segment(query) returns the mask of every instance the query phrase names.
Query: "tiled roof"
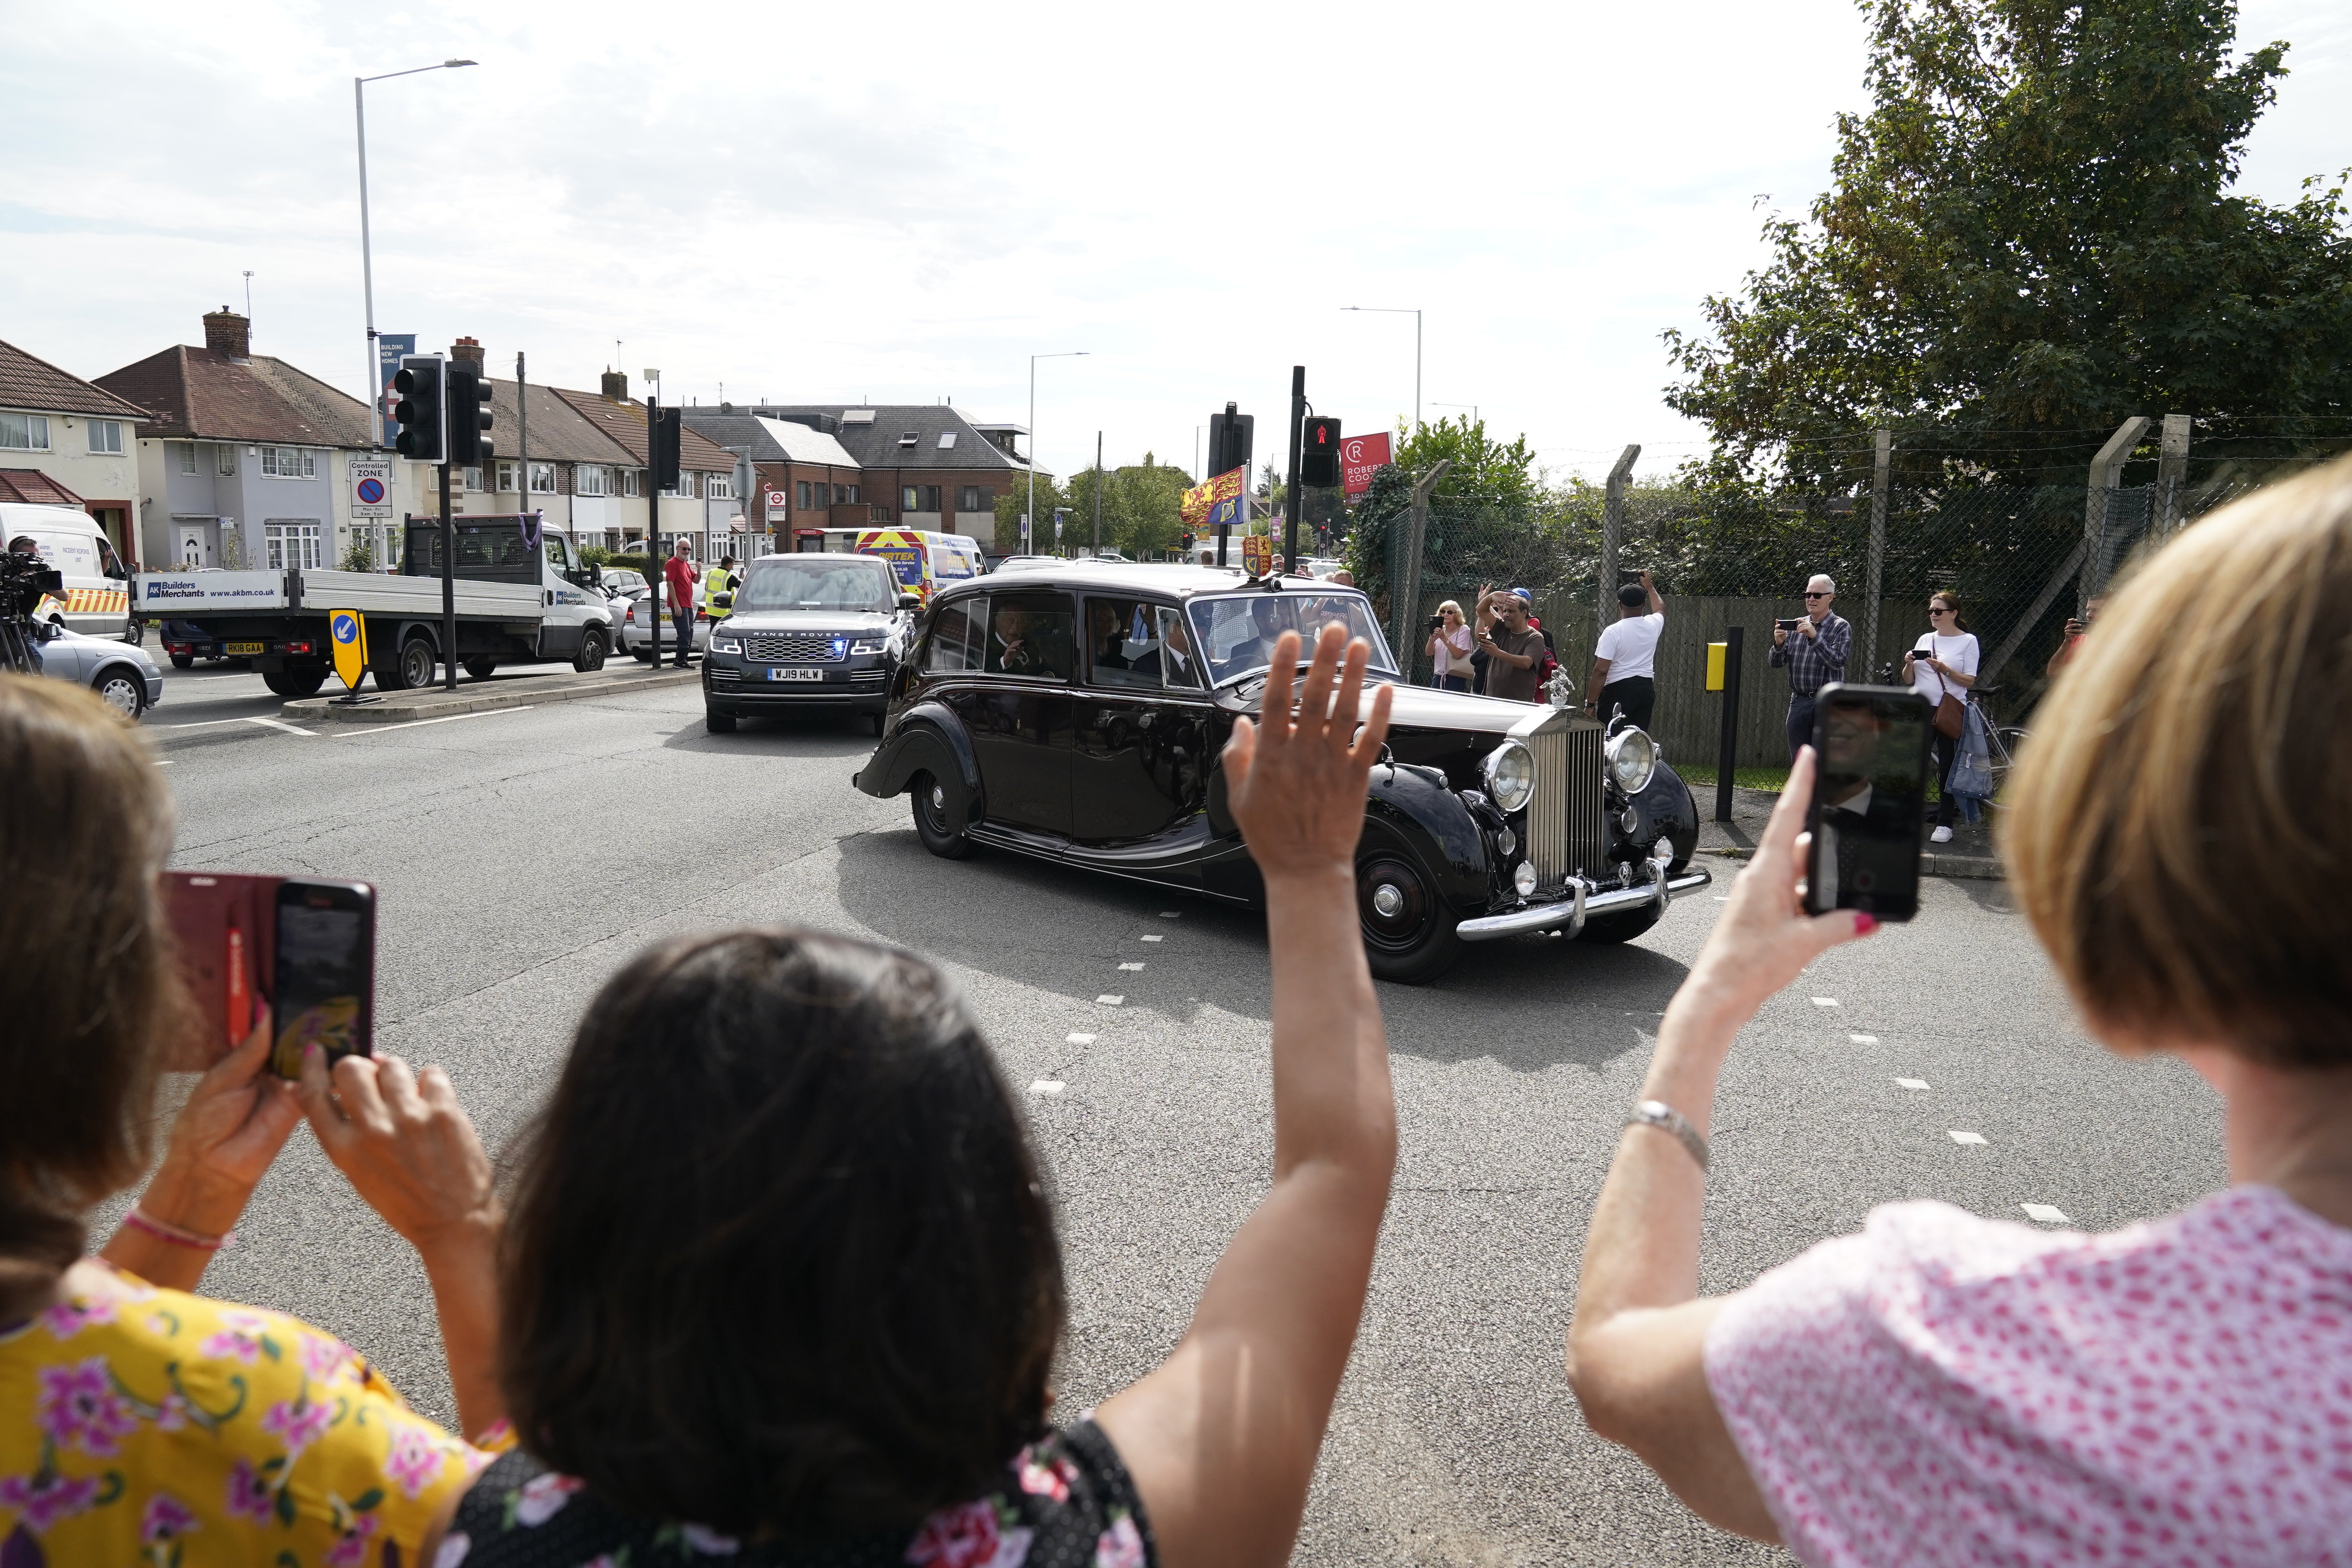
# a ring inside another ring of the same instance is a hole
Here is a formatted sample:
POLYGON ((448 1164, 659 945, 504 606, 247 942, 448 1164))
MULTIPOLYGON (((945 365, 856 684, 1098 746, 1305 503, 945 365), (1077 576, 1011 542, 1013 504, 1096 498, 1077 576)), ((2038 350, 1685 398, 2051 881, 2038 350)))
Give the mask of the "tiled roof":
POLYGON ((97 379, 100 386, 142 407, 153 424, 142 435, 212 440, 278 442, 351 447, 373 447, 368 409, 363 403, 274 357, 257 355, 241 363, 210 348, 178 345, 97 379))
POLYGON ((835 437, 804 425, 747 414, 729 414, 711 407, 689 406, 684 412, 688 428, 730 450, 739 450, 756 462, 793 461, 856 468, 862 466, 835 437))
POLYGON ((528 384, 528 430, 519 425, 515 382, 492 380, 493 445, 499 456, 511 458, 523 451, 523 439, 527 437, 527 458, 536 461, 575 462, 607 465, 629 461, 626 452, 616 451, 611 437, 596 423, 584 416, 560 390, 536 384, 528 384))
MULTIPOLYGON (((604 461, 627 461, 643 468, 648 461, 647 428, 645 406, 635 402, 618 402, 590 392, 551 389, 562 400, 624 450, 625 458, 605 457, 604 461)), ((680 466, 687 470, 731 472, 736 461, 734 456, 688 427, 681 432, 680 466)))
POLYGON ((834 437, 863 468, 883 469, 1002 469, 1026 474, 1026 467, 988 440, 957 408, 950 405, 874 405, 838 404, 813 405, 760 405, 748 411, 755 415, 795 422, 817 421, 817 427, 834 437), (851 421, 845 416, 851 411, 872 412, 871 421, 851 421), (941 447, 941 437, 953 436, 952 445, 941 447))
POLYGON ((124 419, 146 419, 145 411, 104 390, 5 342, 0 342, 0 405, 41 413, 81 414, 124 419))
POLYGON ((0 502, 61 505, 79 509, 84 505, 83 499, 47 474, 36 469, 0 468, 0 502))

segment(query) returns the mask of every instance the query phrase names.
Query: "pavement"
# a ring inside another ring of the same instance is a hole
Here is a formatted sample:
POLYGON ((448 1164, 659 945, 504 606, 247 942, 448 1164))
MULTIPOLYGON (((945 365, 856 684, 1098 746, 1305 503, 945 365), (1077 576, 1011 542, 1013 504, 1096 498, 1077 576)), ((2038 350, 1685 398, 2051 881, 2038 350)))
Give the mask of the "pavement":
MULTIPOLYGON (((1727 824, 1714 820, 1716 792, 1713 784, 1693 789, 1701 816, 1698 854, 1743 860, 1750 854, 1781 794, 1734 786, 1732 820, 1727 824)), ((1926 845, 1921 858, 1922 876, 2000 880, 2006 876, 1993 842, 1990 816, 1977 825, 1955 825, 1953 839, 1946 846, 1926 845)))
MULTIPOLYGON (((380 1040, 385 1049, 446 1068, 494 1152, 511 1141, 548 1093, 573 1027, 618 964, 658 937, 752 922, 795 922, 906 945, 940 962, 968 998, 1031 1118, 1062 1229, 1072 1315, 1055 1383, 1066 1414, 1088 1408, 1158 1363, 1181 1334, 1209 1269, 1267 1184, 1271 1152, 1268 973, 1259 916, 993 853, 941 862, 919 848, 905 800, 871 800, 845 783, 875 742, 854 720, 814 716, 707 735, 694 690, 656 686, 388 726, 294 723, 250 675, 176 671, 149 725, 179 810, 175 866, 359 876, 380 889, 380 1040)), ((1640 1464, 1587 1432, 1563 1381, 1561 1353, 1586 1223, 1664 1010, 1729 894, 1720 879, 1622 947, 1534 936, 1486 945, 1430 987, 1381 986, 1398 1097, 1402 1152, 1370 1299, 1294 1557, 1311 1564, 1764 1564, 1791 1560, 1696 1522, 1640 1464)), ((2225 1183, 2219 1100, 2175 1060, 2119 1058, 2086 1039, 2000 882, 1936 879, 1923 888, 1921 919, 1828 953, 1742 1032, 1718 1100, 1700 1279, 1708 1291, 1734 1289, 1889 1201, 1930 1197, 2024 1225, 2028 1202, 2101 1230, 2175 1209, 2225 1183)), ((291 1311, 348 1338, 435 1418, 453 1414, 427 1291, 415 1260, 298 1131, 205 1282, 212 1293, 291 1311)))
POLYGON ((356 694, 362 700, 347 701, 341 693, 285 701, 279 717, 293 722, 407 723, 471 713, 617 696, 637 689, 698 683, 699 668, 655 667, 628 661, 582 673, 564 667, 532 667, 505 669, 483 679, 462 674, 455 689, 440 687, 383 693, 368 685, 356 694))

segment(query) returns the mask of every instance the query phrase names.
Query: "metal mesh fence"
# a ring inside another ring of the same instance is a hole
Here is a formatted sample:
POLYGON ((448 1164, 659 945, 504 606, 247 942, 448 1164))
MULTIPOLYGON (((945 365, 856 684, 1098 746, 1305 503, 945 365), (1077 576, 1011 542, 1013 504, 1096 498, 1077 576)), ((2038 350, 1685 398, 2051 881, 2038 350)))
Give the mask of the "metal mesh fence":
MULTIPOLYGON (((2083 601, 2119 575, 2158 539, 2167 510, 2152 486, 2087 491, 2080 485, 1898 489, 1888 496, 1876 612, 1868 601, 1872 499, 1636 487, 1624 496, 1618 563, 1623 581, 1647 568, 1666 603, 1667 626, 1657 654, 1655 733, 1673 755, 1714 763, 1723 699, 1704 691, 1706 645, 1742 627, 1738 766, 1785 764, 1786 678, 1768 662, 1774 620, 1802 615, 1807 577, 1826 572, 1839 586, 1836 608, 1856 629, 1847 679, 1871 680, 1927 632, 1927 599, 1940 591, 1958 593, 1969 629, 1979 636, 1991 707, 2005 722, 2021 718, 2047 686, 2042 670, 2083 601)), ((1431 679, 1433 620, 1448 600, 1472 616, 1482 588, 1525 588, 1562 665, 1583 696, 1604 596, 1599 580, 1605 499, 1589 489, 1524 509, 1432 504, 1427 512, 1413 604, 1400 602, 1412 568, 1410 510, 1366 508, 1349 557, 1416 683, 1431 679)), ((2182 526, 2253 487, 2242 479, 2179 495, 2175 510, 2182 526)), ((1616 616, 1612 583, 1606 614, 1616 616)))

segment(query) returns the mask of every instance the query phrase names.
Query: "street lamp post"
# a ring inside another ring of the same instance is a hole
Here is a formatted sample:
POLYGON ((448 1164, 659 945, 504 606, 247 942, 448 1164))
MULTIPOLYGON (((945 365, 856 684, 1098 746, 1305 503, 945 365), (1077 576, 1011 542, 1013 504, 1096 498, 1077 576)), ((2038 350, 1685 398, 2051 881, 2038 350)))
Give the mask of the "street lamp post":
POLYGON ((1038 449, 1034 414, 1036 363, 1042 358, 1063 357, 1087 357, 1089 351, 1066 351, 1030 355, 1029 423, 1030 451, 1027 498, 1024 514, 1024 532, 1033 536, 1024 542, 1024 551, 1034 542, 1034 480, 1038 449))
POLYGON ((1422 310, 1417 308, 1344 307, 1342 310, 1375 313, 1411 313, 1416 317, 1415 340, 1415 384, 1414 426, 1417 431, 1421 424, 1422 351, 1422 310))
POLYGON ((1430 406, 1465 408, 1471 409, 1474 426, 1479 420, 1479 405, 1475 404, 1469 405, 1433 401, 1430 406))
POLYGON ((371 430, 379 447, 385 445, 382 422, 383 384, 373 311, 372 255, 365 147, 363 88, 367 82, 427 71, 474 66, 474 60, 454 58, 434 65, 370 77, 354 77, 354 85, 366 328, 367 373, 362 384, 368 390, 371 430))

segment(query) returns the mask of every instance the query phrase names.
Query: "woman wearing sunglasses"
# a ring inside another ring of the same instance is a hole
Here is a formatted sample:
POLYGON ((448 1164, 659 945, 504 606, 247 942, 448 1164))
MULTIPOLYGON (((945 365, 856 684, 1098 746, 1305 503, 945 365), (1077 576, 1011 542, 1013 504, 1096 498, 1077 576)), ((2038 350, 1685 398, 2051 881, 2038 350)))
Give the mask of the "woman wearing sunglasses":
MULTIPOLYGON (((1933 710, 1938 710, 1947 697, 1965 706, 1979 668, 1980 650, 1978 638, 1965 627, 1957 594, 1948 590, 1933 595, 1927 608, 1932 627, 1906 656, 1903 675, 1933 710)), ((1951 841, 1957 801, 1948 785, 1963 730, 1939 721, 1933 732, 1940 798, 1931 840, 1939 844, 1951 841)))

